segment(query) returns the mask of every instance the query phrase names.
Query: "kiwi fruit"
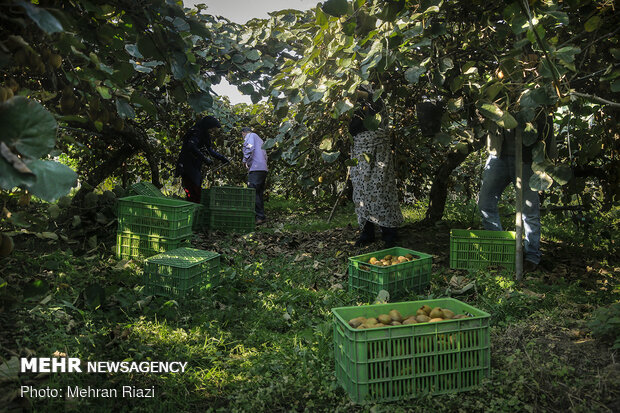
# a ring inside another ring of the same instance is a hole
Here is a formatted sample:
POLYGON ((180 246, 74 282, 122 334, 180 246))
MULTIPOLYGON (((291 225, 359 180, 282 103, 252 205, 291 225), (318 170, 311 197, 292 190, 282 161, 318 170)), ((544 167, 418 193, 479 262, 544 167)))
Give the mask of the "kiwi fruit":
POLYGON ((444 316, 443 311, 438 307, 434 307, 436 308, 432 309, 429 315, 429 316, 431 319, 438 318, 444 318, 444 316))
POLYGON ((405 325, 414 324, 418 323, 418 322, 414 316, 411 316, 403 321, 402 324, 405 325))
POLYGON ((62 113, 67 114, 74 113, 74 109, 76 102, 76 98, 71 87, 65 87, 62 92, 60 100, 60 105, 62 113))
POLYGON ((18 92, 19 88, 19 85, 17 81, 13 78, 9 78, 7 82, 6 81, 6 86, 10 88, 13 92, 14 94, 18 92))
POLYGON ((432 310, 432 308, 431 307, 427 305, 423 305, 423 306, 419 308, 421 309, 427 314, 425 315, 430 315, 430 313, 432 310))
POLYGON ((56 204, 50 204, 48 208, 48 212, 51 219, 55 220, 59 217, 61 210, 61 208, 56 204))
POLYGON ((47 60, 51 67, 55 69, 59 69, 61 67, 62 63, 62 58, 60 55, 56 54, 51 54, 47 60))
POLYGON ((357 317, 348 321, 348 323, 351 327, 356 328, 363 324, 366 319, 363 317, 357 317))
POLYGON ((397 310, 394 309, 389 312, 389 316, 391 317, 392 321, 402 322, 403 320, 401 313, 397 310))
POLYGON ((8 87, 0 87, 0 102, 3 102, 13 97, 14 95, 12 89, 8 87))
POLYGON ((377 317, 377 318, 380 323, 386 324, 390 324, 392 321, 392 317, 389 317, 391 316, 386 314, 382 314, 377 317))
POLYGON ((440 317, 436 317, 438 318, 432 318, 428 321, 431 322, 437 322, 444 321, 444 319, 440 317))
POLYGON ((452 311, 448 309, 442 309, 443 314, 445 319, 452 319, 455 315, 456 314, 452 311))
POLYGON ((402 323, 398 321, 393 321, 392 320, 391 325, 394 326, 402 325, 402 323))
POLYGON ((452 317, 452 319, 462 319, 467 318, 469 317, 463 314, 457 314, 452 317))
POLYGON ((429 321, 431 318, 425 315, 420 315, 416 316, 416 321, 420 323, 424 323, 429 321))
POLYGON ((372 317, 367 319, 366 320, 364 324, 377 324, 378 322, 377 318, 372 317))
POLYGON ((424 316, 428 315, 424 309, 421 308, 416 311, 416 316, 419 315, 426 315, 424 316))
POLYGON ((6 257, 10 255, 14 249, 14 243, 12 238, 5 234, 0 234, 0 257, 6 257))

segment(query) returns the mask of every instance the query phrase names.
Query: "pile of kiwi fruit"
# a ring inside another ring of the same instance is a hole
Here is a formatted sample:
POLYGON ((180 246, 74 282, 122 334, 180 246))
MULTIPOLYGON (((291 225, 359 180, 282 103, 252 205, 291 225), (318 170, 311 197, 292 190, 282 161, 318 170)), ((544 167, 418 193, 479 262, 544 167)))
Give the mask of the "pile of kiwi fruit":
POLYGON ((467 318, 470 316, 463 314, 457 314, 450 309, 437 307, 433 308, 427 305, 423 305, 417 310, 415 314, 404 316, 397 310, 393 309, 386 314, 380 314, 376 317, 364 318, 366 317, 356 317, 347 322, 352 328, 359 329, 366 329, 387 327, 405 325, 454 320, 467 318))
POLYGON ((391 255, 387 254, 383 258, 379 259, 373 256, 368 260, 368 264, 379 266, 388 266, 400 264, 406 262, 413 261, 420 258, 411 254, 407 254, 399 256, 391 255))

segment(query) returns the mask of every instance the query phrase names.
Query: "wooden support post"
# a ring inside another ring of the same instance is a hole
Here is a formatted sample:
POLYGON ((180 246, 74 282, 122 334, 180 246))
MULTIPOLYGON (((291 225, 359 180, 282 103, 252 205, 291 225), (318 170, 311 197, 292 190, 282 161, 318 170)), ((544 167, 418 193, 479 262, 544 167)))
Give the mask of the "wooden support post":
POLYGON ((339 202, 339 201, 347 187, 350 175, 350 166, 347 170, 346 178, 345 179, 344 186, 340 192, 337 196, 336 200, 332 208, 328 218, 327 223, 330 223, 336 208, 339 202))
POLYGON ((515 136, 515 171, 516 183, 515 187, 516 195, 516 203, 515 208, 516 212, 515 225, 516 233, 515 264, 516 280, 521 281, 523 277, 523 246, 522 248, 523 228, 522 216, 523 208, 523 165, 522 142, 522 131, 520 126, 517 126, 515 136))

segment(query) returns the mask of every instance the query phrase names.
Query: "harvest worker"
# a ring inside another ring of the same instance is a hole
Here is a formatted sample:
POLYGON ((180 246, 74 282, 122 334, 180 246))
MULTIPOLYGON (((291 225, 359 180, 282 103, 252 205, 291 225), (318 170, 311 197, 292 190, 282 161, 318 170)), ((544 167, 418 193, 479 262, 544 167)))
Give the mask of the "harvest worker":
POLYGON ((380 122, 378 128, 372 131, 372 121, 379 119, 375 116, 383 112, 384 106, 381 100, 373 101, 371 88, 359 88, 356 94, 356 109, 349 123, 349 131, 353 138, 353 144, 351 152, 352 159, 357 159, 357 165, 350 168, 350 174, 353 190, 353 200, 361 232, 355 246, 361 246, 373 242, 375 237, 375 224, 381 228, 382 239, 387 249, 396 245, 397 229, 403 221, 402 214, 399 205, 395 179, 393 158, 389 138, 384 128, 384 118, 380 122))
POLYGON ((247 126, 242 129, 242 135, 244 139, 243 150, 243 161, 248 169, 248 186, 255 189, 255 204, 256 224, 259 225, 266 222, 266 218, 264 210, 264 201, 263 196, 268 168, 267 165, 267 156, 266 151, 262 149, 263 143, 262 139, 247 126))
POLYGON ((201 168, 203 163, 211 166, 214 162, 202 152, 203 148, 213 157, 225 163, 230 162, 226 157, 214 150, 212 143, 214 133, 221 127, 220 122, 215 118, 211 116, 206 116, 196 123, 187 131, 183 137, 183 145, 177 162, 175 175, 182 177, 182 184, 187 195, 188 201, 193 202, 200 203, 201 194, 202 178, 201 168))
MULTIPOLYGON (((502 227, 498 210, 498 202, 505 188, 511 183, 515 184, 515 129, 511 130, 500 129, 493 123, 487 135, 487 148, 489 155, 484 168, 478 202, 484 229, 501 231, 502 227)), ((535 272, 541 259, 540 244, 541 231, 540 218, 540 202, 538 192, 530 188, 529 182, 532 175, 532 150, 534 145, 529 146, 523 145, 522 153, 523 208, 523 219, 525 239, 525 260, 523 268, 524 273, 535 272)), ((548 116, 541 112, 535 120, 537 137, 537 141, 544 141, 548 152, 547 156, 553 158, 557 156, 557 149, 554 138, 552 117, 548 116)))

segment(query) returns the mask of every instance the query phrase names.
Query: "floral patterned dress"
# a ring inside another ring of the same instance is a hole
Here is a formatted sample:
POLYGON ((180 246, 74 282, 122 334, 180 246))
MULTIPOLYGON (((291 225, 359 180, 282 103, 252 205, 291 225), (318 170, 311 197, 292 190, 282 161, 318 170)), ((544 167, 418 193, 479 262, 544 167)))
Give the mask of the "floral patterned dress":
POLYGON ((350 175, 353 186, 353 199, 359 224, 361 228, 369 221, 382 227, 397 228, 402 224, 403 218, 398 201, 392 153, 388 136, 383 130, 361 132, 353 137, 353 145, 351 157, 358 160, 358 165, 351 167, 350 175))

